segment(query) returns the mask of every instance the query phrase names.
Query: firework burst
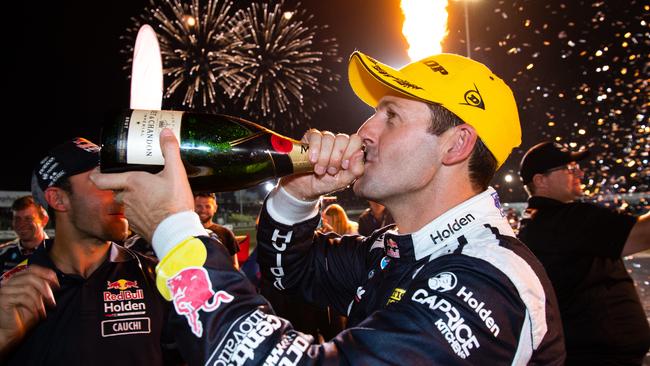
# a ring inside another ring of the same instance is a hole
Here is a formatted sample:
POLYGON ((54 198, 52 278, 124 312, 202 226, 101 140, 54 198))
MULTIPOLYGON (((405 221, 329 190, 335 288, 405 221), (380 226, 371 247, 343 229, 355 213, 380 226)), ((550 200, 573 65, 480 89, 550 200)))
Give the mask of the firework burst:
POLYGON ((284 2, 280 1, 272 5, 268 3, 253 3, 250 7, 237 11, 229 22, 233 39, 239 46, 232 49, 234 57, 240 61, 239 65, 231 66, 238 75, 247 78, 246 83, 234 83, 228 88, 224 89, 229 96, 234 97, 234 107, 247 113, 251 118, 264 121, 270 128, 278 128, 281 123, 286 127, 293 128, 310 119, 312 114, 326 105, 322 100, 322 91, 336 91, 335 83, 340 80, 340 76, 332 71, 327 65, 341 62, 338 52, 338 44, 334 38, 320 38, 326 27, 312 25, 313 16, 309 15, 303 10, 299 10, 300 2, 291 10, 286 9, 284 2))
POLYGON ((121 52, 130 56, 126 68, 129 68, 132 61, 133 41, 141 25, 146 23, 154 28, 159 38, 164 75, 171 80, 165 90, 164 98, 176 104, 178 99, 184 108, 215 112, 224 105, 221 89, 226 89, 234 85, 244 84, 247 80, 243 76, 234 72, 232 68, 242 64, 235 50, 242 45, 228 35, 233 25, 229 24, 232 2, 215 0, 202 1, 194 0, 189 4, 178 0, 160 1, 160 5, 145 9, 145 13, 138 18, 133 18, 134 25, 127 29, 127 35, 123 37, 127 41, 127 48, 121 52))

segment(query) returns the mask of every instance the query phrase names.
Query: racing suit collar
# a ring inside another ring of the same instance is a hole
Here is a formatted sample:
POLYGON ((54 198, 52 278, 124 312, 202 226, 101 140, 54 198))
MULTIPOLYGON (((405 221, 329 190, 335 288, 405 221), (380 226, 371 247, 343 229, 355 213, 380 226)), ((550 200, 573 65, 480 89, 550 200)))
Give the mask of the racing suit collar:
MULTIPOLYGON (((29 258, 28 263, 31 264, 37 264, 49 268, 56 268, 50 258, 48 254, 51 249, 54 245, 54 240, 47 238, 36 250, 29 258)), ((125 262, 129 260, 135 259, 135 255, 123 247, 113 242, 112 241, 108 259, 111 262, 125 262)))
POLYGON ((497 228, 501 234, 515 236, 502 211, 498 195, 491 186, 485 191, 463 202, 432 221, 419 230, 413 233, 400 235, 394 230, 387 231, 383 236, 384 247, 387 255, 394 258, 417 260, 429 256, 433 259, 453 252, 459 247, 459 238, 470 234, 474 228, 488 225, 497 228))
POLYGON ((49 251, 53 245, 53 239, 46 239, 42 244, 37 247, 33 254, 29 256, 27 260, 27 264, 36 264, 48 268, 55 268, 55 267, 48 255, 49 251))
POLYGON ((16 239, 17 241, 17 246, 19 251, 21 255, 28 256, 32 254, 39 248, 44 245, 45 241, 50 238, 49 237, 48 235, 45 231, 44 233, 44 237, 42 241, 32 249, 25 248, 22 241, 18 238, 16 239))

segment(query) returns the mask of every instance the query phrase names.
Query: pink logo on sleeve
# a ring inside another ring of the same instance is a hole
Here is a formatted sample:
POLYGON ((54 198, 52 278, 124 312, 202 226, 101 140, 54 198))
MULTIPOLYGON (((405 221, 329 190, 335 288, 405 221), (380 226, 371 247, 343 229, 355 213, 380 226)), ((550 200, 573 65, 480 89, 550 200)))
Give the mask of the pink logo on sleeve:
POLYGON ((223 303, 229 303, 235 298, 225 291, 221 290, 215 293, 212 288, 212 284, 207 272, 203 267, 190 267, 181 271, 175 276, 166 281, 170 290, 175 309, 178 314, 186 317, 192 331, 197 337, 202 337, 203 327, 202 323, 199 319, 199 309, 207 312, 211 312, 217 309, 223 303))

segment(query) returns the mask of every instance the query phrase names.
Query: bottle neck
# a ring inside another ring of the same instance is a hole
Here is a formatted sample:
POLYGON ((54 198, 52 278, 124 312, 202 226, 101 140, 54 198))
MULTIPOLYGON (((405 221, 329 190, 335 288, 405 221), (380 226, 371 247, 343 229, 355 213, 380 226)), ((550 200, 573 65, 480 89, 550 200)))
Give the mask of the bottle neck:
POLYGON ((294 174, 308 173, 313 172, 313 166, 309 160, 309 149, 308 145, 295 142, 294 141, 292 150, 288 154, 292 164, 294 174))

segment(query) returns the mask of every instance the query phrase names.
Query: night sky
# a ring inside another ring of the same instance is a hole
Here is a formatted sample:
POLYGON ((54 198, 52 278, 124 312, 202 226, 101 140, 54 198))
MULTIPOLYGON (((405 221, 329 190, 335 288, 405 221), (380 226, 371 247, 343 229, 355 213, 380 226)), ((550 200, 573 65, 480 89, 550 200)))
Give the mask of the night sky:
MULTIPOLYGON (((544 139, 552 139, 576 148, 588 147, 594 152, 587 165, 587 190, 591 193, 647 192, 650 183, 648 163, 648 78, 650 43, 650 4, 646 1, 515 1, 477 0, 469 4, 472 57, 486 64, 512 87, 518 102, 523 131, 523 142, 497 174, 494 183, 504 201, 522 201, 526 197, 515 173, 524 150, 544 139), (504 181, 505 174, 515 174, 515 180, 509 184, 504 181)), ((2 151, 5 173, 0 181, 0 190, 28 190, 31 167, 48 149, 68 138, 82 136, 98 141, 103 114, 110 109, 129 107, 129 69, 125 69, 127 56, 119 52, 127 47, 127 30, 150 2, 141 0, 48 2, 42 6, 13 4, 6 14, 13 14, 20 25, 5 29, 5 53, 12 62, 5 72, 7 80, 4 128, 18 131, 2 134, 2 151)), ((308 126, 340 132, 353 133, 372 112, 352 94, 346 79, 346 61, 351 51, 358 49, 386 63, 398 67, 408 63, 407 44, 401 32, 403 18, 397 0, 306 0, 299 6, 314 15, 313 24, 329 25, 326 36, 337 38, 342 63, 332 64, 332 70, 342 76, 335 92, 324 92, 322 98, 329 105, 313 114, 311 120, 297 122, 299 128, 275 127, 277 131, 298 139, 308 126)), ((462 2, 450 0, 449 34, 442 46, 444 51, 465 54, 465 34, 462 2)), ((179 108, 171 99, 163 104, 163 109, 179 108)), ((244 7, 247 2, 237 1, 235 7, 244 7)), ((288 8, 297 2, 286 1, 288 8)))

